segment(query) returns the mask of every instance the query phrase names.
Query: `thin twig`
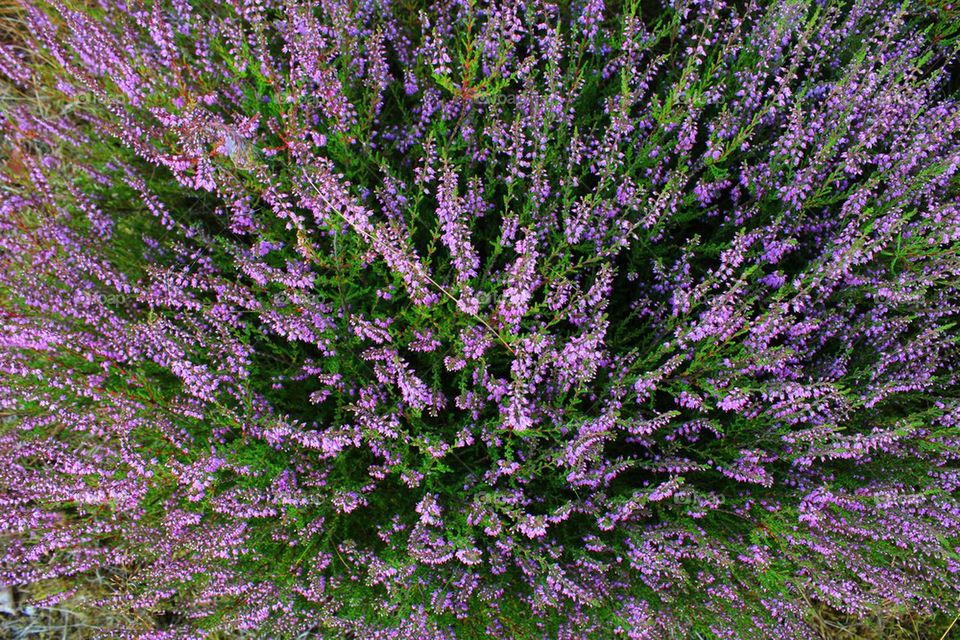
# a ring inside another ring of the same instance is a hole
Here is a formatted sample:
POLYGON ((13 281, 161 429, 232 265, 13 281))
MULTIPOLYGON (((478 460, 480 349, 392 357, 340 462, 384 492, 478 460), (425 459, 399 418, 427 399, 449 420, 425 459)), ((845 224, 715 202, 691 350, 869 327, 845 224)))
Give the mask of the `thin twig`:
MULTIPOLYGON (((304 177, 310 185, 327 206, 329 210, 334 212, 355 231, 368 242, 373 244, 373 240, 369 233, 357 226, 339 211, 326 197, 313 182, 309 175, 305 173, 304 177)), ((496 329, 492 326, 483 318, 477 314, 469 313, 469 315, 480 322, 497 337, 500 342, 508 349, 512 355, 517 356, 516 352, 496 329)), ((459 301, 445 288, 434 280, 428 273, 424 273, 423 277, 439 291, 455 303, 459 301)))
POLYGON ((953 620, 944 632, 940 639, 941 640, 945 640, 948 634, 953 627, 960 618, 960 611, 957 615, 953 620))

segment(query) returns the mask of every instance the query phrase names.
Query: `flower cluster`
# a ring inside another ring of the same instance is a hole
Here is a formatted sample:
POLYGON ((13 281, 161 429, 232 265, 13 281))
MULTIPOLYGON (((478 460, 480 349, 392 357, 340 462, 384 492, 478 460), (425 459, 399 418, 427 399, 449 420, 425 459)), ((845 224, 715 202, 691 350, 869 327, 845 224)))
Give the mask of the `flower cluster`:
POLYGON ((882 608, 941 613, 960 595, 960 410, 957 321, 960 314, 960 94, 949 10, 880 0, 413 2, 378 0, 103 3, 22 1, 0 20, 15 42, 1 44, 0 196, 0 584, 23 590, 105 574, 116 587, 92 600, 63 589, 42 601, 111 608, 129 626, 104 631, 111 637, 169 639, 245 630, 262 637, 394 638, 817 638, 807 619, 811 603, 859 616, 882 608))

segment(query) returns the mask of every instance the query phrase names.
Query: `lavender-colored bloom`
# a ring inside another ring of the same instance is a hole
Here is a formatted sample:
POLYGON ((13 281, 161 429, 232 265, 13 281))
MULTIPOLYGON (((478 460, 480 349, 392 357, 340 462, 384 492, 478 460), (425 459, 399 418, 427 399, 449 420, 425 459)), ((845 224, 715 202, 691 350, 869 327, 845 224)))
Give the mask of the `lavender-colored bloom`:
POLYGON ((597 1, 508 3, 262 2, 200 7, 183 1, 102 8, 20 0, 0 54, 0 222, 0 580, 37 606, 96 607, 117 613, 110 638, 187 638, 240 630, 261 637, 456 638, 817 638, 807 621, 810 603, 859 618, 892 608, 921 615, 944 614, 960 592, 957 364, 960 287, 960 118, 951 9, 863 0, 742 3, 664 2, 656 9, 597 1))

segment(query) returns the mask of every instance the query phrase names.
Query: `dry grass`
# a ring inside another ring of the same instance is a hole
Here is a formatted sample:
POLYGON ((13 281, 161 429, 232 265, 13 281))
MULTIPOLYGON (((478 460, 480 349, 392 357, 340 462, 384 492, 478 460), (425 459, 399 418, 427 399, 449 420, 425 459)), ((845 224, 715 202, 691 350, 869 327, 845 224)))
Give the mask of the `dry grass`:
POLYGON ((816 611, 811 621, 814 628, 824 640, 960 640, 960 625, 952 625, 955 620, 945 616, 927 617, 911 613, 891 615, 882 611, 862 618, 856 618, 827 609, 816 611))
MULTIPOLYGON (((91 590, 87 593, 77 593, 69 600, 52 607, 19 607, 16 615, 0 615, 0 640, 88 640, 112 637, 111 630, 133 627, 145 631, 163 628, 163 620, 146 620, 140 617, 134 619, 118 611, 110 611, 83 605, 93 600, 104 586, 103 581, 95 578, 85 585, 91 590)), ((822 640, 960 640, 960 622, 945 616, 931 618, 908 614, 891 615, 880 612, 874 615, 858 619, 827 609, 820 609, 811 620, 811 624, 822 640)), ((257 637, 249 634, 216 633, 209 636, 213 640, 240 640, 257 637)), ((17 599, 24 599, 22 592, 17 599)), ((45 590, 54 585, 46 585, 45 590)))

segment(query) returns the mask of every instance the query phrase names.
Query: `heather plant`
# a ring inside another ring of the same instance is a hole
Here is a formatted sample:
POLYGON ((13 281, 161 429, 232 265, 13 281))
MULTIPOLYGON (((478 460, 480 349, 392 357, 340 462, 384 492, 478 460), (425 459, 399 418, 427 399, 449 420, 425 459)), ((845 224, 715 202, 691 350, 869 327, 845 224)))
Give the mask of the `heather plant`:
POLYGON ((880 610, 955 615, 960 599, 957 349, 960 290, 960 145, 955 16, 949 7, 879 1, 521 3, 300 0, 214 3, 23 0, 4 20, 0 222, 0 585, 50 587, 38 603, 115 610, 125 626, 103 630, 104 637, 193 638, 240 631, 267 638, 819 638, 807 618, 815 606, 863 617, 880 610), (94 574, 114 585, 92 599, 75 587, 94 574))

